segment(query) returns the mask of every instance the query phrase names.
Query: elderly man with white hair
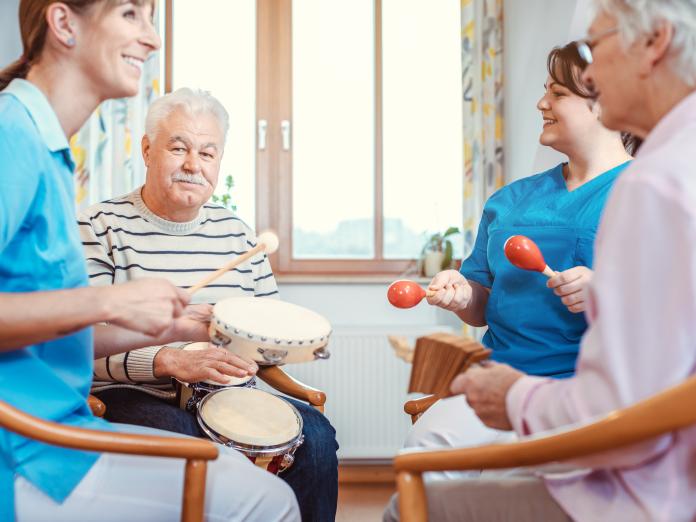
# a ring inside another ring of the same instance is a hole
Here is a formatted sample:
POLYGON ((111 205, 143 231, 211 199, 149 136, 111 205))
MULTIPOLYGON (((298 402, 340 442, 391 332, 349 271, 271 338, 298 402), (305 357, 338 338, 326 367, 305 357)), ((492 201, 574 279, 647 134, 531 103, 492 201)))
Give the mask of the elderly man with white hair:
MULTIPOLYGON (((216 186, 228 127, 228 114, 218 100, 206 92, 183 88, 156 100, 149 109, 146 121, 146 133, 142 140, 142 152, 147 171, 145 184, 128 194, 96 205, 83 212, 78 217, 91 285, 108 285, 152 276, 165 278, 182 288, 189 287, 224 264, 231 257, 245 252, 256 244, 252 230, 231 211, 208 202, 216 186)), ((215 347, 194 351, 182 350, 179 345, 146 347, 95 361, 94 392, 106 405, 106 418, 111 421, 142 425, 197 436, 204 436, 194 415, 175 404, 171 378, 186 382, 212 381, 225 383, 232 377, 247 377, 256 374, 257 364, 215 347)), ((292 487, 298 499, 303 520, 332 521, 335 516, 337 497, 337 465, 335 431, 323 415, 303 402, 287 399, 298 409, 303 419, 304 442, 295 453, 295 463, 280 476, 292 487)), ((206 325, 210 317, 212 304, 225 297, 240 296, 277 297, 278 291, 266 254, 260 253, 196 293, 189 308, 190 319, 201 321, 200 338, 180 341, 207 341, 206 325)), ((129 340, 122 338, 117 341, 127 347, 129 340)))
MULTIPOLYGON (((586 39, 576 45, 587 65, 582 79, 596 90, 602 108, 601 119, 608 128, 630 132, 646 139, 635 159, 618 180, 603 215, 595 248, 595 275, 587 291, 589 329, 583 338, 575 376, 561 381, 529 376, 500 363, 467 371, 453 381, 452 392, 463 395, 485 425, 526 436, 588 422, 611 411, 632 404, 689 378, 696 370, 696 0, 595 0, 597 10, 586 39)), ((469 479, 430 481, 427 486, 431 520, 530 520, 692 521, 696 519, 696 426, 653 441, 576 463, 586 467, 561 474, 500 473, 469 479)), ((386 521, 398 517, 393 501, 385 514, 386 521)))

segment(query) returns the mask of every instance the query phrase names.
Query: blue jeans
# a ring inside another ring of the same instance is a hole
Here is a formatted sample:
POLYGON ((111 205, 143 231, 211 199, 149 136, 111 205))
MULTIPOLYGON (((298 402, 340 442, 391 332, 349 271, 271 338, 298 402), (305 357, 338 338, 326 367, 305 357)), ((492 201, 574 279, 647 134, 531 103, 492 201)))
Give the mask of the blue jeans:
MULTIPOLYGON (((334 522, 336 513, 338 489, 338 465, 336 453, 338 448, 334 429, 324 415, 305 403, 282 397, 298 409, 303 419, 304 442, 296 451, 294 464, 279 476, 289 484, 297 496, 303 522, 334 522)), ((150 427, 184 434, 196 437, 205 437, 198 424, 194 415, 167 401, 133 389, 115 388, 94 394, 107 405, 105 417, 109 421, 150 427)))

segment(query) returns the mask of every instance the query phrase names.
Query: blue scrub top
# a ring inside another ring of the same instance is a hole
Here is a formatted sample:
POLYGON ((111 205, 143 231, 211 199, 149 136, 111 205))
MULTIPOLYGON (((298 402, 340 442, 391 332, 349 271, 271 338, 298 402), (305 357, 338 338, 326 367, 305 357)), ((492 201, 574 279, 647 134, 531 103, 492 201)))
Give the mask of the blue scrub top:
POLYGON ((587 327, 584 314, 569 312, 552 290, 546 287, 547 277, 540 273, 516 268, 505 258, 503 244, 512 235, 526 235, 538 245, 548 265, 555 271, 561 271, 577 266, 593 267, 593 245, 602 211, 609 193, 620 172, 628 166, 627 162, 600 175, 572 191, 568 191, 563 174, 563 163, 542 173, 516 181, 496 192, 486 203, 472 253, 462 264, 460 271, 465 277, 491 289, 485 314, 489 329, 482 339, 483 344, 493 350, 492 358, 532 375, 563 377, 573 375, 580 340, 587 327))
MULTIPOLYGON (((15 79, 0 94, 0 275, 0 292, 30 292, 82 287, 88 284, 85 262, 75 219, 73 164, 67 139, 51 106, 41 91, 27 80, 15 79)), ((92 328, 87 328, 58 339, 0 353, 0 399, 34 416, 68 425, 99 429, 110 429, 108 423, 93 416, 86 402, 92 380, 93 354, 92 328)), ((100 455, 61 448, 30 440, 0 428, 0 520, 13 520, 14 477, 20 474, 56 501, 65 499, 100 455)))

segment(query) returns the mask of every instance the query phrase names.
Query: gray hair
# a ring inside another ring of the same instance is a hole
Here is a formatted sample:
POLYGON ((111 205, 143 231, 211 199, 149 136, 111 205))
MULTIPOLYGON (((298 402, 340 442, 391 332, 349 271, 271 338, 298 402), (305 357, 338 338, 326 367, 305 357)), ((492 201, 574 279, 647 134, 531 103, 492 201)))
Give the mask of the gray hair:
POLYGON ((157 99, 149 107, 145 124, 145 133, 151 141, 155 139, 160 123, 176 109, 182 109, 193 115, 207 112, 216 117, 223 133, 223 142, 226 137, 229 126, 229 116, 223 105, 210 92, 198 89, 180 88, 157 99))
POLYGON ((596 7, 617 19, 620 34, 624 43, 629 46, 641 35, 650 34, 659 22, 664 21, 670 23, 674 28, 674 36, 668 52, 670 57, 673 71, 689 86, 696 86, 696 0, 595 0, 596 7))

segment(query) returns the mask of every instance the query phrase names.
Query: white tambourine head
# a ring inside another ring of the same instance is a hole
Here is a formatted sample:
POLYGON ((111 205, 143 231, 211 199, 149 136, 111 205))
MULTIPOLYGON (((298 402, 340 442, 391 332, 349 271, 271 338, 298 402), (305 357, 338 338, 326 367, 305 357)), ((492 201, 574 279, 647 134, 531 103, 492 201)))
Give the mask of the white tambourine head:
POLYGON ((265 252, 268 254, 272 254, 277 250, 279 245, 279 241, 278 237, 274 232, 270 231, 266 231, 257 236, 257 243, 259 244, 263 243, 265 246, 265 252))

